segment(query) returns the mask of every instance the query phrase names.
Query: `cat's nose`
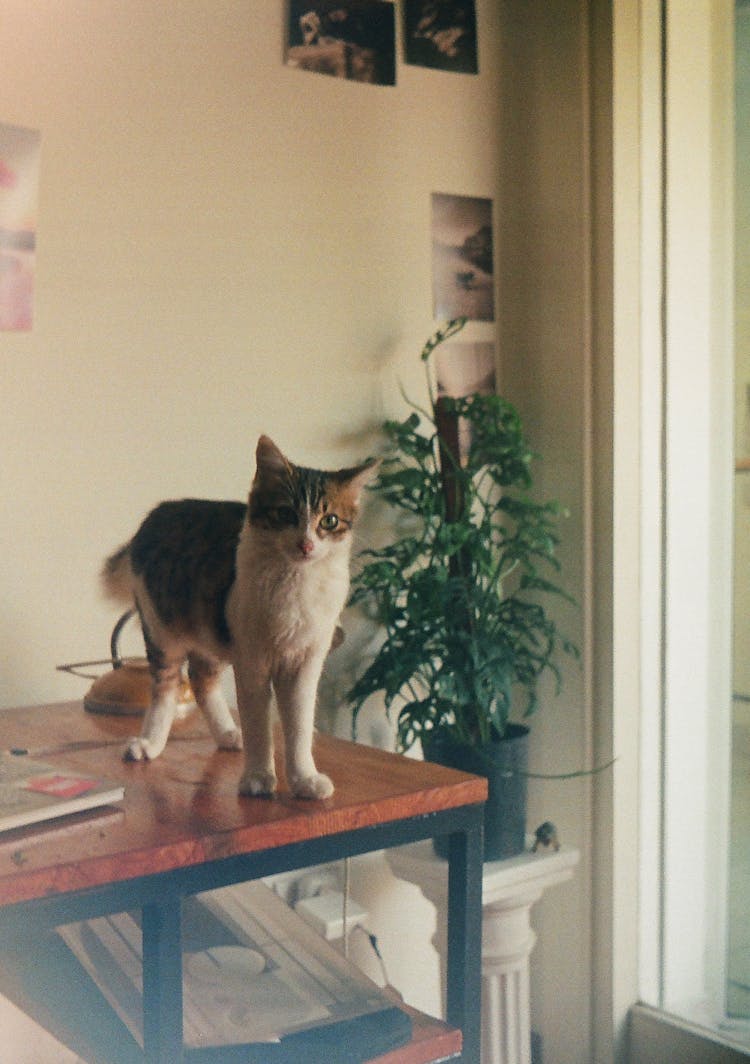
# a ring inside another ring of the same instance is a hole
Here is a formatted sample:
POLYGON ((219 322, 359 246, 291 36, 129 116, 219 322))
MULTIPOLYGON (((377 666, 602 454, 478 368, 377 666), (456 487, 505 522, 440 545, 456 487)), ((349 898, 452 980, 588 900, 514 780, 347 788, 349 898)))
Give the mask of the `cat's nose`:
POLYGON ((311 539, 307 537, 299 541, 299 549, 303 556, 307 557, 311 554, 314 548, 314 545, 311 539))

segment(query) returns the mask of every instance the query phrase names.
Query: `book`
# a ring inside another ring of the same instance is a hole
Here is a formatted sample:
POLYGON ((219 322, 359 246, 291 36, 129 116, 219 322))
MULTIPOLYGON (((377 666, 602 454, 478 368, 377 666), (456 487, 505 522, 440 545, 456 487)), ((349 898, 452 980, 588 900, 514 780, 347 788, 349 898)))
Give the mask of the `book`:
MULTIPOLYGON (((328 943, 263 882, 249 882, 218 889, 183 899, 183 1035, 192 1059, 210 1061, 216 1056, 233 1060, 231 1047, 236 1047, 237 1061, 294 1064, 300 1060, 329 1063, 365 1061, 410 1041, 412 1022, 406 1013, 394 1005, 392 997, 328 943)), ((139 1044, 143 1046, 141 911, 132 911, 100 917, 58 928, 59 935, 139 1044)))
POLYGON ((0 832, 6 831, 120 801, 124 796, 124 785, 36 760, 24 754, 0 750, 0 832))

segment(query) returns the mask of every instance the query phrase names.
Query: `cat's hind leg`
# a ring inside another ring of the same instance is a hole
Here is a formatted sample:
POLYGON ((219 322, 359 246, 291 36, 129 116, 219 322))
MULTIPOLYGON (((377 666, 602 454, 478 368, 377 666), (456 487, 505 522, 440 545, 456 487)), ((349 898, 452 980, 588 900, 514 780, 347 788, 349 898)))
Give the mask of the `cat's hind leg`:
POLYGON ((145 714, 139 735, 129 740, 124 753, 125 760, 153 760, 161 754, 167 742, 177 707, 183 660, 182 652, 173 651, 169 653, 154 641, 142 620, 142 625, 152 683, 152 698, 151 705, 145 714))
POLYGON ((188 655, 188 673, 194 696, 206 719, 212 736, 218 747, 227 750, 241 750, 243 745, 241 732, 232 716, 221 689, 220 682, 221 667, 194 653, 188 655))

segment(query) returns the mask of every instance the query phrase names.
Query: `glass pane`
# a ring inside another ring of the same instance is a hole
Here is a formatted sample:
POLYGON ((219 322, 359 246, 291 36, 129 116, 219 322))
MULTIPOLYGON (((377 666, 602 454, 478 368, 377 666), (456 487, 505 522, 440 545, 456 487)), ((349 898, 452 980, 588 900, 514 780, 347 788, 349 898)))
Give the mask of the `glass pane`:
POLYGON ((735 376, 736 386, 734 616, 734 656, 731 821, 729 884, 729 924, 727 970, 727 1008, 730 1016, 750 1018, 750 242, 747 237, 750 232, 750 1, 739 0, 736 6, 735 43, 735 145, 735 376))

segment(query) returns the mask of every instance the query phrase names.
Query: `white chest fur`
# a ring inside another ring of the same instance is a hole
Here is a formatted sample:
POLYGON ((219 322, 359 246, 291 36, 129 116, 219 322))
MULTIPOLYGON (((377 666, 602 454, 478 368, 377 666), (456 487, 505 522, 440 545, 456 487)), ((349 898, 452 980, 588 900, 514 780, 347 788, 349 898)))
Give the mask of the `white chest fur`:
POLYGON ((255 536, 252 529, 246 528, 241 538, 237 555, 237 576, 228 612, 234 642, 239 652, 256 652, 265 658, 301 657, 316 649, 328 649, 337 619, 345 604, 349 585, 349 549, 344 543, 316 558, 293 557, 269 547, 262 537, 255 536))

